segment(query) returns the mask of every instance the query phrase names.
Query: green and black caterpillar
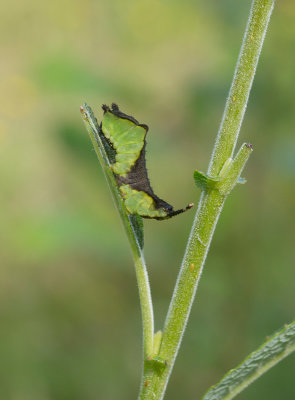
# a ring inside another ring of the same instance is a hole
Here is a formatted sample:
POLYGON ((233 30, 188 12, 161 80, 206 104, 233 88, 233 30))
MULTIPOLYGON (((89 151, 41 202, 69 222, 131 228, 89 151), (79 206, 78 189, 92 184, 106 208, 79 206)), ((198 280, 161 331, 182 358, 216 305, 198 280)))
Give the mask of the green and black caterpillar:
POLYGON ((113 103, 110 109, 106 104, 102 106, 104 113, 100 127, 101 131, 100 133, 108 144, 114 156, 113 158, 111 167, 118 183, 121 194, 124 200, 127 211, 131 214, 137 214, 145 218, 151 218, 159 220, 167 219, 184 212, 193 207, 192 203, 182 209, 176 210, 169 204, 155 195, 149 181, 147 173, 145 157, 146 137, 148 130, 148 126, 144 124, 140 124, 136 119, 120 111, 117 105, 113 103))

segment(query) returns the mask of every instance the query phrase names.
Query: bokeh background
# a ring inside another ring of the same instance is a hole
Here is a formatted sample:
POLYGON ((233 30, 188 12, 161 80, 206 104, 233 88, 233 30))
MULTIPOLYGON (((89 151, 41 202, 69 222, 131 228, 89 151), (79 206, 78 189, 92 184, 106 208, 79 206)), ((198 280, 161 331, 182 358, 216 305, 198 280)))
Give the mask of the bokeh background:
MULTIPOLYGON (((150 126, 147 160, 151 180, 156 193, 176 207, 182 207, 192 201, 197 203, 200 194, 194 185, 192 175, 195 168, 206 171, 231 80, 250 6, 250 0, 121 0, 103 1, 53 0, 49 2, 12 0, 1 7, 0 122, 0 325, 0 398, 7 400, 128 400, 136 398, 141 370, 141 320, 135 276, 128 244, 79 112, 79 106, 87 101, 101 118, 100 104, 116 101, 124 111, 150 126)), ((249 183, 236 189, 228 199, 218 225, 181 350, 168 388, 167 399, 198 399, 205 390, 262 343, 268 335, 294 319, 295 290, 294 245, 295 223, 295 101, 294 2, 283 0, 277 2, 265 43, 239 142, 250 141, 255 149, 244 173, 249 183)), ((152 289, 157 329, 162 327, 194 214, 190 212, 165 222, 145 221, 145 251, 152 289)), ((242 394, 239 399, 295 399, 294 375, 295 361, 294 354, 274 368, 242 394)))

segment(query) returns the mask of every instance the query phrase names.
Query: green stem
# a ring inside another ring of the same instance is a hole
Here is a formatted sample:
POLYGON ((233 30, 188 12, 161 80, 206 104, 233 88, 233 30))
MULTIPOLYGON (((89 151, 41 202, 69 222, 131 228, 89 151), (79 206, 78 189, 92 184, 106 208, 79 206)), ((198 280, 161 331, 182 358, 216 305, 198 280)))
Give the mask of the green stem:
MULTIPOLYGON (((166 361, 167 367, 162 371, 153 369, 149 363, 145 363, 144 375, 139 396, 139 400, 159 400, 163 398, 165 391, 183 335, 212 237, 227 194, 221 190, 208 188, 204 190, 200 199, 199 205, 189 238, 186 250, 166 319, 160 349, 158 356, 166 361)), ((208 175, 217 176, 224 166, 232 156, 244 115, 249 95, 261 49, 275 0, 254 0, 252 6, 244 39, 222 121, 208 170, 208 175)), ((245 159, 237 161, 244 150, 234 160, 234 168, 231 173, 225 175, 227 180, 225 185, 227 189, 232 189, 245 164, 245 159)))
POLYGON ((146 364, 144 381, 148 383, 143 388, 139 399, 162 399, 181 341, 199 280, 215 226, 225 200, 225 196, 220 194, 219 190, 211 190, 202 194, 198 209, 193 226, 182 265, 173 295, 165 324, 159 356, 167 362, 167 366, 161 374, 151 370, 150 366, 146 364))
POLYGON ((232 157, 235 146, 246 109, 247 104, 258 62, 260 54, 275 0, 253 0, 247 26, 232 83, 217 138, 212 158, 209 165, 208 174, 212 176, 218 175, 222 167, 228 158, 232 157))
POLYGON ((85 104, 81 108, 81 113, 95 150, 110 188, 113 198, 118 210, 129 241, 132 252, 136 273, 139 291, 142 316, 143 330, 143 350, 145 359, 153 353, 153 346, 154 324, 153 311, 150 288, 147 271, 141 244, 141 228, 135 224, 135 220, 127 212, 110 164, 109 158, 99 135, 99 127, 92 111, 90 107, 85 104))
POLYGON ((142 317, 143 331, 143 356, 146 360, 153 352, 154 323, 152 302, 148 277, 147 271, 143 254, 142 251, 139 256, 133 251, 133 256, 135 265, 136 275, 138 285, 140 300, 142 317))

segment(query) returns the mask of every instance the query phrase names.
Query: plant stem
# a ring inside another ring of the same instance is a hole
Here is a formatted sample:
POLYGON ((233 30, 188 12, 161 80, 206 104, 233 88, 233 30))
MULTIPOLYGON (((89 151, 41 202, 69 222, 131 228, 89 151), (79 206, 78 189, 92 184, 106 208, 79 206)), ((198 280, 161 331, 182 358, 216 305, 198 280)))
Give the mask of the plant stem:
POLYGON ((256 70, 260 54, 275 0, 253 0, 247 26, 235 71, 232 83, 222 119, 208 171, 208 175, 216 176, 228 158, 232 156, 246 109, 249 96, 256 70))
POLYGON ((143 331, 143 356, 146 360, 153 352, 154 323, 152 302, 148 277, 147 271, 144 258, 142 251, 141 250, 140 254, 133 252, 133 256, 135 267, 139 293, 140 299, 142 317, 143 331))
POLYGON ((85 104, 81 108, 81 113, 95 150, 110 188, 113 198, 118 210, 129 241, 134 261, 138 286, 140 299, 143 328, 143 351, 145 359, 151 355, 153 351, 153 346, 154 324, 153 311, 150 288, 143 252, 140 243, 140 226, 137 230, 133 219, 127 212, 110 164, 109 158, 107 154, 99 133, 100 129, 90 107, 85 104))
MULTIPOLYGON (((166 361, 167 367, 161 372, 153 370, 146 362, 139 398, 141 400, 159 400, 163 398, 165 391, 183 335, 212 237, 227 194, 215 189, 208 189, 203 191, 188 241, 186 250, 165 323, 159 356, 166 361)), ((275 0, 253 0, 244 39, 222 121, 208 170, 208 175, 217 176, 226 162, 232 156, 244 115, 258 60, 272 10, 275 0)), ((245 159, 239 162, 239 173, 232 174, 232 182, 227 181, 226 187, 233 187, 245 164, 245 159)), ((237 171, 237 164, 234 169, 237 171)), ((231 177, 230 173, 227 178, 231 177)))

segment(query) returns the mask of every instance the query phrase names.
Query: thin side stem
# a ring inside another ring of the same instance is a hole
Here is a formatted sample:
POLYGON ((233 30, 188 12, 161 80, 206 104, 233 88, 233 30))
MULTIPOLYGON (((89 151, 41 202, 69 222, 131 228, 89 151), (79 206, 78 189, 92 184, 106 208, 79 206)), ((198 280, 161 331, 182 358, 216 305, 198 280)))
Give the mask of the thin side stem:
POLYGON ((153 309, 150 288, 146 265, 145 264, 145 260, 142 251, 139 256, 133 252, 133 256, 135 267, 140 299, 142 317, 143 331, 143 354, 145 360, 153 353, 154 324, 153 309))
MULTIPOLYGON (((163 372, 153 371, 147 363, 145 366, 143 382, 139 396, 139 400, 162 400, 185 329, 209 247, 216 225, 226 197, 218 190, 208 190, 203 191, 187 245, 186 250, 166 319, 159 353, 159 357, 165 360, 167 365, 163 372)), ((273 6, 275 0, 254 0, 252 6, 244 39, 229 96, 211 160, 208 172, 210 176, 217 176, 225 163, 232 156, 246 107, 251 86, 273 6)), ((240 163, 240 173, 245 163, 240 163)), ((231 181, 233 187, 235 181, 231 181)), ((227 187, 231 186, 229 181, 227 187)))
POLYGON ((90 107, 85 104, 81 109, 81 113, 96 153, 101 165, 112 194, 115 203, 118 210, 129 241, 134 261, 138 286, 140 299, 143 328, 143 346, 144 358, 146 358, 152 354, 153 350, 154 321, 151 294, 147 271, 143 253, 139 240, 139 235, 131 221, 131 217, 127 212, 121 195, 119 191, 118 186, 111 168, 110 162, 99 134, 99 127, 92 111, 90 107))

